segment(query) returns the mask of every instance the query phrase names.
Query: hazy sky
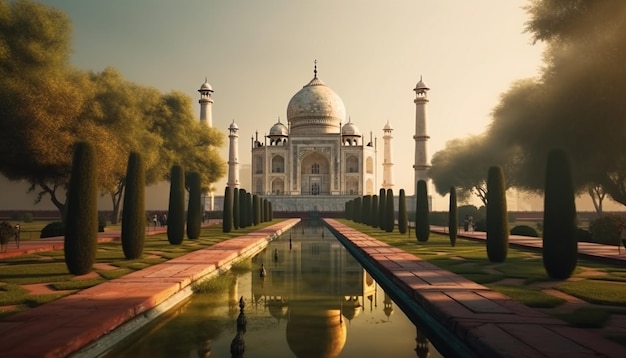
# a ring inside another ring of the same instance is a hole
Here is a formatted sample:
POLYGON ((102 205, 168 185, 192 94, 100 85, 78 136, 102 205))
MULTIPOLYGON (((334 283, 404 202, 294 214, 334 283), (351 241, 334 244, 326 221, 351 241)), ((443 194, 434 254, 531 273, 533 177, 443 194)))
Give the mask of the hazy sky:
MULTIPOLYGON (((250 164, 250 140, 256 129, 262 137, 279 118, 286 123, 286 107, 291 97, 313 78, 313 60, 318 59, 318 76, 343 99, 348 114, 364 135, 378 137, 378 163, 382 163, 382 128, 388 120, 394 129, 393 150, 395 189, 405 188, 408 196, 413 194, 413 178, 415 105, 413 88, 421 77, 430 88, 428 112, 429 156, 442 149, 448 140, 483 132, 490 121, 490 113, 502 94, 514 80, 536 76, 541 65, 542 44, 533 45, 529 34, 523 32, 528 17, 522 8, 526 0, 396 0, 388 1, 338 0, 295 1, 291 0, 233 1, 190 0, 180 1, 151 0, 43 0, 39 2, 61 9, 69 15, 74 27, 72 64, 80 68, 100 71, 108 66, 116 67, 129 80, 165 91, 178 90, 191 96, 199 114, 198 89, 206 77, 214 89, 213 124, 225 133, 233 118, 240 127, 240 162, 250 164)), ((436 197, 434 209, 445 210, 436 197)), ((379 170, 378 186, 382 181, 382 166, 379 170)), ((244 185, 249 187, 249 178, 242 178, 244 185)), ((217 185, 224 188, 225 179, 217 185)))

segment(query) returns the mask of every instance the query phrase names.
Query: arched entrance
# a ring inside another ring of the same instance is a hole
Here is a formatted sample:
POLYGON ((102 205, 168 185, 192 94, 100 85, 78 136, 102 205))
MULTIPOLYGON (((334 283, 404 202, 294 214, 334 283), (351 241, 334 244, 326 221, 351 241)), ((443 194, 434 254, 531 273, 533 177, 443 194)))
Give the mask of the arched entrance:
POLYGON ((300 190, 302 195, 330 195, 330 164, 328 159, 319 152, 315 151, 304 157, 301 162, 301 186, 300 190))

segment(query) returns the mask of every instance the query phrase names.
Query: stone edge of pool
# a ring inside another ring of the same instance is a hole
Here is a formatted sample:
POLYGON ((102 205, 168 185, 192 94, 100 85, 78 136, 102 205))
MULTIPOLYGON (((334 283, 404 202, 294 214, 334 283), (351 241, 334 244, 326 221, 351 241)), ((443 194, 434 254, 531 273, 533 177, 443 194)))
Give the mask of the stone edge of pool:
POLYGON ((227 271, 233 263, 245 257, 250 257, 264 249, 268 243, 298 223, 301 219, 288 219, 278 223, 150 267, 98 285, 20 313, 8 317, 0 322, 0 349, 3 357, 42 357, 91 356, 109 347, 120 339, 138 329, 192 294, 191 283, 227 271), (116 331, 119 339, 109 337, 116 331))
POLYGON ((532 309, 484 286, 437 267, 411 254, 377 240, 333 219, 324 219, 326 224, 347 248, 372 274, 379 283, 394 296, 394 300, 410 318, 424 330, 431 341, 444 356, 515 357, 626 357, 626 348, 599 335, 581 329, 570 327, 562 321, 532 309))

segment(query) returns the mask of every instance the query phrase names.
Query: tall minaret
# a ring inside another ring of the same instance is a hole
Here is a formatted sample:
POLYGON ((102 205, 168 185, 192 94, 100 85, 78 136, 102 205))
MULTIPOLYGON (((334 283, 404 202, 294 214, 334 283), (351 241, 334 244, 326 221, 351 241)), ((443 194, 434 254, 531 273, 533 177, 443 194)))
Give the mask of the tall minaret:
POLYGON ((385 190, 389 189, 393 189, 393 174, 392 169, 393 165, 392 158, 392 148, 391 144, 392 134, 393 129, 387 120, 387 122, 383 129, 384 134, 383 137, 384 142, 383 165, 383 181, 382 186, 385 190))
POLYGON ((428 180, 427 174, 427 170, 431 167, 427 153, 427 142, 430 137, 427 133, 427 116, 426 107, 428 102, 427 93, 429 89, 424 83, 420 75, 420 80, 414 89, 416 96, 414 102, 416 106, 415 127, 415 133, 414 137, 415 143, 415 158, 413 167, 415 171, 414 190, 415 188, 414 195, 417 195, 417 182, 420 180, 428 180))
POLYGON ((198 91, 200 94, 200 98, 199 102, 200 106, 200 122, 212 127, 212 107, 213 101, 211 96, 214 91, 206 78, 204 83, 203 83, 198 91))
POLYGON ((240 187, 239 174, 238 146, 238 128, 233 119, 233 121, 229 127, 229 149, 228 172, 228 179, 227 186, 232 189, 240 187))

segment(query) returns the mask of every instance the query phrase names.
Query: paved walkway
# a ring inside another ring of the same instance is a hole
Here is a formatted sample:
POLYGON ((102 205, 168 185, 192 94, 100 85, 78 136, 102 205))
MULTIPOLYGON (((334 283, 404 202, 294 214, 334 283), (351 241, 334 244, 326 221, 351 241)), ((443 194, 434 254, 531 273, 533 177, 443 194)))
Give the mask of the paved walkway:
MULTIPOLYGON (((409 298, 409 302, 404 302, 410 312, 404 312, 420 321, 425 320, 431 324, 424 330, 439 330, 439 340, 445 340, 445 334, 452 334, 463 341, 480 357, 626 357, 626 348, 603 337, 583 329, 569 327, 566 323, 541 312, 529 308, 503 295, 462 277, 439 268, 404 251, 386 244, 332 219, 324 219, 361 256, 372 263, 374 269, 378 270, 409 298), (416 307, 410 306, 412 302, 417 302, 416 307)), ((589 249, 599 255, 611 253, 593 245, 589 249)), ((461 356, 462 347, 451 347, 450 355, 461 356)), ((511 241, 522 244, 514 236, 511 241)), ((476 238, 480 237, 481 233, 472 233, 476 238)), ((535 238, 533 245, 542 241, 535 238)))
POLYGON ((297 223, 300 219, 290 219, 176 258, 78 292, 62 298, 8 317, 0 321, 0 356, 5 358, 46 357, 64 357, 84 347, 136 317, 147 315, 149 311, 172 297, 191 294, 191 283, 201 278, 220 273, 227 269, 242 256, 250 256, 263 249, 270 240, 297 223))

